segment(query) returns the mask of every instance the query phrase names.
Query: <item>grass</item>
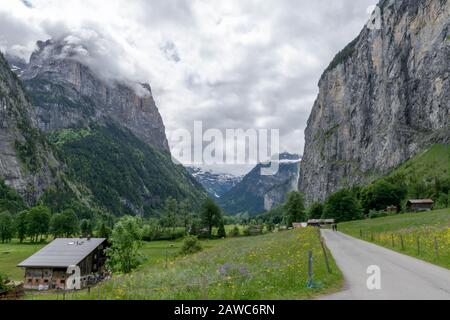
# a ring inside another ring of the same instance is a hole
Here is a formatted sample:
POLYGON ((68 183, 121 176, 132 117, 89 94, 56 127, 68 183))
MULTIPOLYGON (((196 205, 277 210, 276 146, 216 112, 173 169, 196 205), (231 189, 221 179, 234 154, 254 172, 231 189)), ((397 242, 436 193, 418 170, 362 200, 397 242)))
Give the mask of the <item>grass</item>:
MULTIPOLYGON (((143 251, 154 258, 147 261, 143 267, 129 275, 119 275, 89 291, 85 290, 66 296, 66 299, 83 300, 154 300, 167 299, 171 300, 226 299, 234 300, 283 299, 308 299, 337 290, 342 287, 343 278, 328 251, 332 271, 330 275, 327 270, 317 231, 313 228, 274 233, 255 237, 218 240, 203 242, 205 250, 195 255, 184 257, 175 257, 174 255, 181 242, 172 243, 171 255, 166 267, 165 258, 165 250, 170 243, 148 243, 143 251), (308 250, 313 251, 314 288, 307 288, 308 274, 308 250)), ((47 295, 31 296, 32 299, 58 299, 57 295, 47 295)))
POLYGON ((429 212, 397 215, 376 219, 356 221, 339 224, 339 230, 350 235, 385 247, 450 269, 450 209, 445 209, 429 212))
POLYGON ((411 159, 396 169, 390 176, 398 175, 424 177, 443 177, 450 174, 450 145, 437 144, 432 146, 429 150, 411 159))
POLYGON ((36 244, 26 243, 21 244, 15 240, 11 243, 5 244, 0 244, 0 273, 7 275, 9 279, 16 281, 23 281, 24 272, 22 268, 17 268, 17 264, 23 261, 45 246, 45 243, 36 244))

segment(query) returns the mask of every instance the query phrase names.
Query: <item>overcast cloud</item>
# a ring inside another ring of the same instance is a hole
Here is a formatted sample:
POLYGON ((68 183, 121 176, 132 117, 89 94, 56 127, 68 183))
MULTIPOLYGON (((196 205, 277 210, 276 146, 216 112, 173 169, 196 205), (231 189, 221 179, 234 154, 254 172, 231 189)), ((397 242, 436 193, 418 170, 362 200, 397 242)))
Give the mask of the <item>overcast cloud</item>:
POLYGON ((91 43, 90 61, 92 66, 106 78, 150 83, 169 135, 178 128, 192 129, 194 120, 204 120, 204 128, 256 128, 281 129, 281 150, 302 154, 304 144, 304 132, 311 108, 318 92, 317 84, 321 74, 336 53, 357 36, 368 18, 367 8, 376 0, 212 0, 63 0, 0 0, 0 49, 27 59, 34 49, 36 40, 72 35, 72 40, 91 43))

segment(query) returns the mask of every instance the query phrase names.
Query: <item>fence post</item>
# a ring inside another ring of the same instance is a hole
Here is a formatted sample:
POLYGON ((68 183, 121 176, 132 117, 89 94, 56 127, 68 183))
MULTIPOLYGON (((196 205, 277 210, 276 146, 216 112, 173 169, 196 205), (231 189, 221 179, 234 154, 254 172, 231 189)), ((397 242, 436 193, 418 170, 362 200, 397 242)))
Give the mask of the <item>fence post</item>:
POLYGON ((313 288, 313 252, 310 250, 308 253, 308 280, 307 287, 309 288, 313 288))
POLYGON ((434 243, 436 258, 439 259, 439 250, 437 238, 438 237, 434 237, 434 243))
POLYGON ((371 236, 371 241, 374 242, 374 236, 372 231, 371 236))
POLYGON ((327 269, 328 273, 331 274, 332 272, 331 268, 330 267, 327 253, 326 248, 323 237, 321 240, 321 244, 324 256, 327 269))
POLYGON ((362 240, 363 236, 363 232, 361 228, 360 230, 360 237, 362 240))
POLYGON ((403 235, 400 235, 401 246, 401 250, 404 251, 405 250, 403 238, 403 235))
POLYGON ((395 243, 394 234, 391 234, 392 242, 392 247, 395 247, 395 243))

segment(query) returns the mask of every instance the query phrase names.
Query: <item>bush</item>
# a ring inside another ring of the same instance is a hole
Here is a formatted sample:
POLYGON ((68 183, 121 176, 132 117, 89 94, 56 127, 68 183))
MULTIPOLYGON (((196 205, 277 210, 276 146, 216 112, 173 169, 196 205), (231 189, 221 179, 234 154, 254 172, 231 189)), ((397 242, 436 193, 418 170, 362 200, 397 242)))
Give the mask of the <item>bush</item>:
POLYGON ((182 248, 180 250, 180 254, 183 255, 187 255, 194 254, 201 251, 202 247, 197 237, 193 236, 189 236, 184 239, 182 248))
POLYGON ((239 226, 236 226, 230 231, 229 235, 232 237, 236 237, 240 236, 240 231, 238 227, 239 226))
POLYGON ((388 212, 382 211, 371 210, 368 215, 369 220, 370 219, 374 219, 384 217, 386 217, 390 214, 386 213, 388 212))
POLYGON ((0 274, 0 292, 3 292, 9 290, 9 286, 8 288, 7 284, 9 281, 7 276, 1 273, 0 274))
POLYGON ((260 235, 263 233, 263 229, 262 226, 258 225, 251 225, 244 229, 244 236, 255 236, 260 235))

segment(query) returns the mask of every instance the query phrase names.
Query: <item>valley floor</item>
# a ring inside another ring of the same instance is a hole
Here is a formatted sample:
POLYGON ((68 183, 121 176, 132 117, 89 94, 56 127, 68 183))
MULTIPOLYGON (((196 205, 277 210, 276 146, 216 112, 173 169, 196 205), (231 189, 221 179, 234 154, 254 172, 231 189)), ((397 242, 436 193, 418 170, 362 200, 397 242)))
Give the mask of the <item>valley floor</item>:
MULTIPOLYGON (((317 229, 305 229, 281 232, 259 236, 204 242, 205 251, 186 257, 177 257, 173 255, 178 248, 171 248, 171 254, 166 264, 165 254, 168 243, 146 249, 150 260, 140 269, 129 275, 115 276, 111 280, 89 290, 66 295, 64 299, 85 300, 158 300, 162 299, 177 300, 219 299, 240 300, 277 299, 285 300, 311 299, 324 294, 338 291, 342 287, 343 277, 328 251, 332 273, 327 272, 324 255, 317 229), (314 281, 311 289, 308 285, 308 253, 311 249, 313 256, 314 281)), ((27 299, 63 299, 61 294, 28 295, 27 299)))

